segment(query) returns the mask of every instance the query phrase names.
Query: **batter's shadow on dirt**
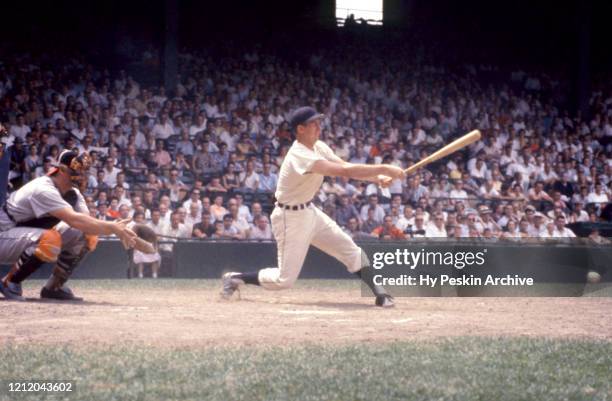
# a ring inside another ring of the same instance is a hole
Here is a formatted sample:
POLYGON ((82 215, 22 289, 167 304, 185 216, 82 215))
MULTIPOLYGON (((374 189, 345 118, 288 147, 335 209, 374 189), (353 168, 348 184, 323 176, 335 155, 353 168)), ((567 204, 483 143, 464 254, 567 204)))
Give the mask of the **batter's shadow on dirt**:
POLYGON ((286 305, 307 306, 321 308, 335 309, 356 310, 365 310, 377 308, 372 300, 372 304, 361 304, 349 302, 340 302, 318 301, 314 302, 298 301, 287 301, 278 304, 286 305))

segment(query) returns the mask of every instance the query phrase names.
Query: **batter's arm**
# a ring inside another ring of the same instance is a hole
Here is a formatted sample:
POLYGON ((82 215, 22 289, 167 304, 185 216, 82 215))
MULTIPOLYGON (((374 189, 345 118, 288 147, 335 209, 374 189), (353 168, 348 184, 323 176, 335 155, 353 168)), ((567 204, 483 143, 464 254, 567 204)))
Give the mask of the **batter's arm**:
POLYGON ((386 164, 376 165, 357 164, 341 161, 343 162, 339 162, 324 160, 318 160, 312 165, 311 172, 327 176, 341 176, 350 178, 360 180, 379 182, 378 176, 382 175, 390 177, 394 179, 398 178, 400 179, 404 177, 404 173, 403 169, 393 165, 386 164))

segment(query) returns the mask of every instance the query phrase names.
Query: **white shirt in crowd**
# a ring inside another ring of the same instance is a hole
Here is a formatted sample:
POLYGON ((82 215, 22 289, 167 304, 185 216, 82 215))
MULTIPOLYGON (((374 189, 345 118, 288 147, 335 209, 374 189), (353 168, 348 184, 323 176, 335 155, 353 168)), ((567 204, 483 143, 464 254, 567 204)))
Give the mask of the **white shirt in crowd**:
POLYGON ((434 224, 428 224, 425 230, 425 235, 426 237, 435 238, 445 238, 448 236, 444 227, 440 228, 439 228, 434 224))
POLYGON ((174 129, 171 123, 169 121, 164 124, 160 124, 160 123, 155 124, 152 131, 156 139, 166 139, 175 134, 174 129))

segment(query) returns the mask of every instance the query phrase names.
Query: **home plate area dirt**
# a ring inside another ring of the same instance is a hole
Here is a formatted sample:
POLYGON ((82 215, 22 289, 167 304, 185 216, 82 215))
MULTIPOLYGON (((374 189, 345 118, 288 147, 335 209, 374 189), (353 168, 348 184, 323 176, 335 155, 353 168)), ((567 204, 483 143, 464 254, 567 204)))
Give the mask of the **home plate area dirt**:
MULTIPOLYGON (((258 346, 324 343, 328 344, 386 342, 402 340, 423 340, 457 336, 574 338, 612 340, 612 298, 396 298, 396 308, 383 310, 374 306, 372 298, 362 297, 358 286, 320 287, 307 285, 280 292, 268 292, 256 287, 242 289, 240 296, 228 301, 220 300, 217 284, 163 285, 137 285, 132 288, 126 279, 117 289, 105 283, 100 289, 91 284, 79 287, 78 281, 72 286, 86 302, 76 303, 44 302, 33 300, 25 303, 0 301, 0 344, 101 344, 134 344, 161 347, 214 347, 252 345, 258 346)), ((26 296, 35 298, 37 287, 26 288, 26 296)))

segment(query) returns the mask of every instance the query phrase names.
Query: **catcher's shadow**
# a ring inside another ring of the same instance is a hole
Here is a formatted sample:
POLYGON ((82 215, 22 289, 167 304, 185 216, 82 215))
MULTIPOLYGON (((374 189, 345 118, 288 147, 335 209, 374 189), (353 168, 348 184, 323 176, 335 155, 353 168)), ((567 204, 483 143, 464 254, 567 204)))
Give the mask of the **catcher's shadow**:
MULTIPOLYGON (((81 306, 120 306, 120 304, 113 303, 109 302, 100 302, 83 300, 82 301, 59 300, 36 298, 26 298, 25 303, 32 303, 53 304, 58 305, 81 306)), ((14 302, 0 297, 0 301, 14 302)))

